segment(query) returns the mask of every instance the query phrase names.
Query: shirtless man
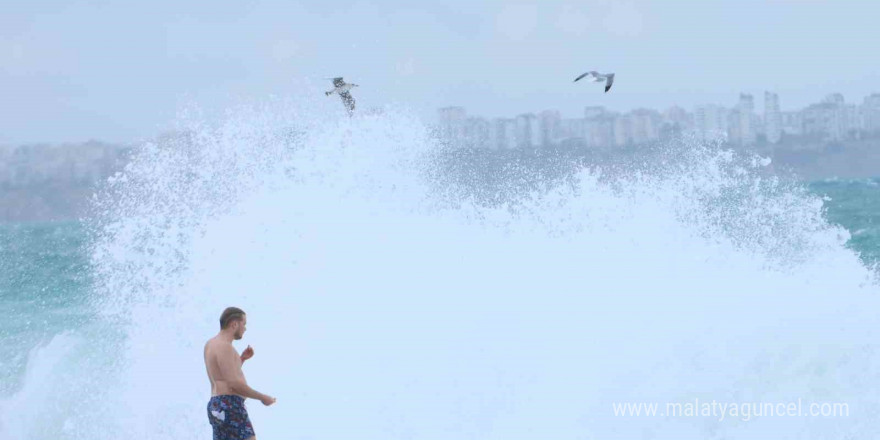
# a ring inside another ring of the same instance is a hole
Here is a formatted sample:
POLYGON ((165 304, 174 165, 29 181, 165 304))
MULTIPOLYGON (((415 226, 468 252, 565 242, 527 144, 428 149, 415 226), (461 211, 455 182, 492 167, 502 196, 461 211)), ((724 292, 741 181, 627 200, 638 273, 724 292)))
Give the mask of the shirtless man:
POLYGON ((246 330, 247 316, 241 309, 230 307, 223 311, 220 318, 220 332, 206 343, 204 350, 204 358, 207 372, 212 388, 212 396, 208 404, 207 410, 209 421, 213 429, 213 440, 255 440, 255 434, 244 403, 245 398, 259 399, 266 406, 272 405, 277 399, 256 391, 248 386, 241 368, 244 362, 253 356, 254 352, 250 346, 239 356, 232 344, 232 340, 240 340, 246 330))

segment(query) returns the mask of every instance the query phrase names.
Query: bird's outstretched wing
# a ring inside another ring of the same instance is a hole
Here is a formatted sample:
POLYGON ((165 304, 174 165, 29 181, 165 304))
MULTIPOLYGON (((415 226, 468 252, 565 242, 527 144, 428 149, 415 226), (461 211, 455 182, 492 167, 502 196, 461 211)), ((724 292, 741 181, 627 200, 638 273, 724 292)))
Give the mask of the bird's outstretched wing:
POLYGON ((351 96, 349 92, 341 92, 339 94, 341 98, 343 103, 347 109, 350 115, 352 114, 355 108, 355 99, 351 96))
POLYGON ((598 72, 594 71, 591 71, 584 73, 577 77, 574 81, 575 82, 587 76, 594 77, 598 76, 598 72))
POLYGON ((606 94, 609 91, 613 83, 614 79, 614 74, 611 74, 607 75, 605 90, 606 94))
POLYGON ((344 85, 343 77, 335 77, 337 78, 333 78, 333 83, 334 87, 340 87, 344 85))

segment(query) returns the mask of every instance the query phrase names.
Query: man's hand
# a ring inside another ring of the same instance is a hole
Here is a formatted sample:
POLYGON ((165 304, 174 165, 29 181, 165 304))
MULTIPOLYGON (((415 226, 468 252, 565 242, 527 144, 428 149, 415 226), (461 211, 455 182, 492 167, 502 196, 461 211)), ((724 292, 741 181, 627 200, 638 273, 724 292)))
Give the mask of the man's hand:
POLYGON ((247 360, 251 358, 254 354, 254 352, 253 348, 249 345, 242 353, 240 357, 242 363, 247 360))
POLYGON ((269 406, 275 403, 276 402, 276 398, 266 395, 264 395, 260 400, 265 406, 269 406))

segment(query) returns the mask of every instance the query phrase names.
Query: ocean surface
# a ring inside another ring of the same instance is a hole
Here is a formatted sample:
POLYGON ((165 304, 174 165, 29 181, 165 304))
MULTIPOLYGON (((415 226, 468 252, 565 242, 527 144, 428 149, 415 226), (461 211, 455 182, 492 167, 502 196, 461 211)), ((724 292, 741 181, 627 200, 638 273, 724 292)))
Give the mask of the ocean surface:
POLYGON ((210 390, 201 360, 202 343, 214 334, 221 309, 234 304, 249 312, 249 331, 236 348, 253 345, 257 354, 244 368, 252 387, 279 398, 275 407, 249 403, 258 438, 700 438, 875 438, 880 431, 880 374, 876 369, 877 264, 880 260, 880 179, 786 183, 761 174, 762 162, 695 144, 680 145, 662 172, 637 167, 626 176, 588 167, 522 187, 502 202, 488 203, 466 185, 438 177, 432 136, 417 119, 398 109, 349 121, 330 109, 243 108, 214 125, 196 119, 182 121, 192 135, 160 145, 148 145, 95 196, 92 221, 0 225, 0 348, 0 439, 209 438, 205 409, 210 390), (707 400, 848 402, 848 418, 762 418, 746 421, 705 418, 613 417, 611 403, 707 400))

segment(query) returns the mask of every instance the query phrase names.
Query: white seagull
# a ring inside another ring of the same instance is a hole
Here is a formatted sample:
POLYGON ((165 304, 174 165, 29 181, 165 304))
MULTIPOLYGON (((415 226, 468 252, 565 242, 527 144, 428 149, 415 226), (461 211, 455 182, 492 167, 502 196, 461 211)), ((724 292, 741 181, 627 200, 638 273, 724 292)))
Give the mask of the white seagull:
POLYGON ((601 74, 595 71, 589 71, 578 76, 574 81, 575 82, 585 77, 592 82, 598 82, 605 81, 605 92, 607 93, 612 86, 615 74, 613 73, 605 74, 601 74))
POLYGON ((355 101, 349 92, 353 87, 358 87, 358 84, 347 83, 343 81, 343 77, 335 77, 337 78, 332 78, 334 89, 330 91, 325 92, 326 97, 332 95, 330 94, 336 93, 340 96, 350 116, 352 115, 355 108, 355 101))

